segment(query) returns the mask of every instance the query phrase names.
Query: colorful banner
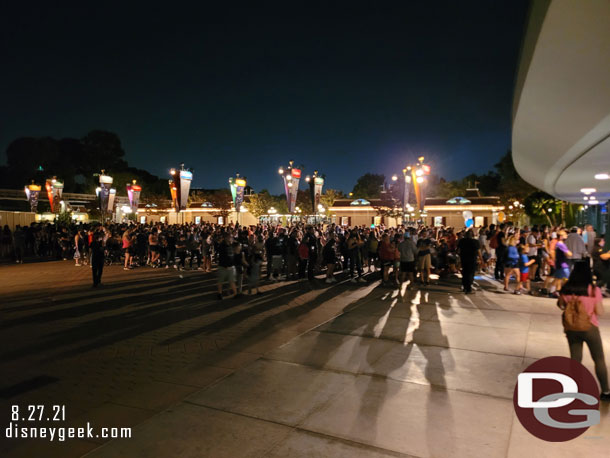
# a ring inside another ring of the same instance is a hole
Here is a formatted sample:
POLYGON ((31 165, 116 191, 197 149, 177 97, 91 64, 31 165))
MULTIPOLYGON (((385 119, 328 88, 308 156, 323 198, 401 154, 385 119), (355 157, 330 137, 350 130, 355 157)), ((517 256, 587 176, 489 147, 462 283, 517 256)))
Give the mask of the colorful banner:
POLYGON ((188 198, 191 184, 192 180, 192 172, 185 170, 181 170, 179 174, 179 186, 177 187, 178 191, 178 202, 180 207, 179 210, 186 210, 188 203, 188 198))
POLYGON ((318 211, 318 205, 320 204, 320 200, 324 183, 324 179, 316 175, 310 182, 310 190, 312 202, 312 210, 315 215, 318 211))
POLYGON ((50 204, 50 208, 52 213, 58 212, 60 209, 59 203, 61 200, 63 192, 64 184, 57 180, 54 176, 54 178, 46 180, 45 187, 47 192, 47 196, 50 204))
POLYGON ((237 213, 239 213, 244 200, 244 192, 246 185, 246 180, 242 178, 237 178, 234 180, 235 186, 234 204, 237 213))
POLYGON ((128 184, 126 185, 129 202, 131 208, 133 212, 137 212, 141 190, 141 186, 137 185, 135 179, 132 184, 128 184))
POLYGON ((103 220, 107 211, 108 211, 110 190, 113 182, 113 178, 109 176, 102 173, 99 178, 99 188, 97 189, 100 209, 102 213, 103 220))
POLYGON ((38 200, 39 194, 41 190, 41 185, 31 184, 25 187, 26 197, 30 204, 31 212, 36 213, 37 211, 38 200))
POLYGON ((174 181, 175 180, 169 180, 169 185, 173 208, 178 212, 179 211, 179 207, 177 197, 177 187, 174 181))
POLYGON ((116 189, 112 187, 109 191, 108 200, 108 205, 107 210, 109 213, 113 213, 114 209, 114 205, 116 194, 116 189))
POLYGON ((236 196, 236 187, 235 178, 231 177, 232 178, 229 178, 230 189, 232 197, 232 200, 235 206, 236 196))
POLYGON ((293 186, 290 187, 290 191, 289 210, 292 214, 295 210, 300 178, 301 176, 301 170, 292 167, 291 172, 293 186))

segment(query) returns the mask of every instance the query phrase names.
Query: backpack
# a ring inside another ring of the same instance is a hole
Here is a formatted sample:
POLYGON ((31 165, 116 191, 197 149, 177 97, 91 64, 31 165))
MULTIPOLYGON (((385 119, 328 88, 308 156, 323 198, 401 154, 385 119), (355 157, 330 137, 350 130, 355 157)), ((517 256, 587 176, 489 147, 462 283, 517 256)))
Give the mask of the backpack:
POLYGON ((489 242, 489 244, 490 248, 495 249, 498 247, 498 235, 496 232, 491 238, 489 242))
POLYGON ((565 331, 588 331, 592 324, 591 325, 590 317, 585 308, 581 300, 576 296, 570 296, 565 298, 566 306, 562 316, 562 320, 565 331))
POLYGON ((309 258, 309 248, 307 244, 303 242, 301 242, 298 248, 298 252, 300 259, 304 260, 309 258))

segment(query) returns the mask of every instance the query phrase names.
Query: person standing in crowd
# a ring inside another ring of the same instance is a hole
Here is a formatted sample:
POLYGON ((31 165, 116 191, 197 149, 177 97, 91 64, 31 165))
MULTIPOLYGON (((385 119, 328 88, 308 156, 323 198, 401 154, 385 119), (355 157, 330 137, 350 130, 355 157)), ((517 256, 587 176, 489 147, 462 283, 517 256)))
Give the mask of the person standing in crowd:
POLYGON ((205 238, 203 242, 202 248, 203 256, 203 266, 204 272, 211 272, 212 264, 212 259, 213 243, 212 236, 208 234, 205 238))
POLYGON ((327 268, 326 278, 325 282, 328 284, 336 283, 337 281, 334 275, 334 271, 337 260, 336 251, 336 237, 334 232, 330 232, 329 237, 325 245, 324 245, 322 253, 323 261, 327 268))
POLYGON ((567 263, 571 269, 576 261, 580 260, 584 257, 588 255, 587 249, 582 237, 578 232, 579 231, 578 227, 572 227, 569 233, 565 242, 566 247, 572 253, 568 257, 567 263))
POLYGON ((539 255, 538 252, 541 246, 538 239, 539 234, 537 226, 533 226, 530 233, 526 239, 527 252, 526 254, 532 263, 527 262, 528 272, 528 285, 530 280, 536 281, 539 280, 539 275, 537 278, 536 275, 538 270, 539 264, 537 263, 539 255))
POLYGON ((530 270, 531 266, 535 265, 536 259, 532 257, 529 253, 532 253, 529 251, 525 251, 528 249, 523 245, 518 245, 519 259, 519 265, 520 277, 521 285, 525 287, 526 292, 532 294, 531 287, 531 281, 530 270))
POLYGON ((316 236, 314 227, 310 225, 306 229, 306 233, 302 242, 308 247, 307 274, 308 280, 313 281, 314 279, 314 275, 315 267, 317 259, 318 245, 318 241, 316 236))
POLYGON ((590 268, 587 262, 580 261, 575 264, 568 280, 563 287, 558 300, 558 306, 563 310, 572 307, 576 309, 582 307, 588 316, 589 323, 581 325, 584 329, 574 330, 566 328, 565 332, 569 346, 571 359, 581 362, 583 343, 587 344, 595 366, 595 372, 601 387, 600 400, 610 402, 610 389, 607 370, 603 348, 603 344, 600 333, 598 316, 603 314, 603 300, 600 288, 594 286, 590 268))
POLYGON ((248 288, 248 295, 252 294, 252 289, 256 290, 256 294, 260 295, 261 293, 259 289, 259 283, 261 271, 261 267, 263 260, 263 256, 265 248, 262 235, 255 236, 250 234, 249 238, 250 248, 250 263, 249 261, 250 268, 248 288))
POLYGON ((591 224, 587 224, 583 233, 583 240, 585 243, 586 249, 589 257, 592 257, 593 253, 595 249, 595 243, 597 236, 595 230, 591 224))
POLYGON ((369 237, 368 237, 366 246, 368 253, 368 272, 370 273, 375 271, 375 267, 378 260, 378 251, 379 241, 376 230, 377 229, 370 231, 369 237))
POLYGON ((177 255, 179 259, 179 270, 185 270, 185 265, 187 250, 187 243, 188 243, 186 235, 181 228, 176 239, 176 247, 177 255))
POLYGON ((507 247, 504 265, 504 291, 509 291, 509 284, 511 275, 515 276, 516 282, 517 284, 514 293, 519 295, 521 292, 521 281, 519 266, 519 253, 516 246, 518 240, 516 236, 511 236, 507 241, 507 247))
POLYGON ((13 247, 14 245, 16 263, 23 263, 23 256, 24 258, 26 244, 25 239, 25 233, 21 226, 17 225, 13 234, 13 247))
POLYGON ((411 237, 410 232, 405 232, 405 236, 398 245, 398 249, 400 253, 400 282, 403 283, 407 277, 409 281, 406 287, 408 289, 413 288, 415 279, 415 271, 417 255, 417 248, 411 237))
POLYGON ((223 299, 223 286, 227 282, 234 297, 237 295, 237 291, 235 281, 235 261, 233 249, 231 233, 227 231, 224 234, 222 242, 218 245, 218 281, 217 281, 218 297, 219 301, 223 299))
POLYGON ((570 266, 568 261, 573 254, 568 248, 565 243, 568 236, 564 230, 558 232, 558 238, 555 247, 555 266, 554 281, 555 293, 552 293, 552 297, 558 297, 563 285, 568 279, 570 275, 570 266))
POLYGON ((151 232, 148 238, 149 247, 150 253, 150 265, 153 267, 157 267, 160 255, 158 235, 158 231, 155 227, 151 232))
POLYGON ((477 259, 482 265, 482 258, 479 241, 474 239, 472 229, 468 229, 463 238, 459 240, 457 247, 457 251, 459 255, 462 269, 462 287, 465 294, 472 294, 472 286, 476 269, 477 259))
POLYGON ((75 248, 74 252, 75 266, 82 266, 81 261, 83 250, 83 243, 82 241, 80 232, 78 230, 75 232, 74 239, 74 244, 75 248))
POLYGON ((187 243, 187 247, 190 254, 189 268, 192 270, 193 268, 193 261, 196 256, 197 259, 197 270, 203 270, 201 266, 201 252, 200 245, 201 247, 201 242, 198 231, 191 229, 188 238, 187 243))
POLYGON ((287 273, 286 278, 292 280, 297 280, 298 278, 297 268, 298 262, 298 249, 299 245, 298 236, 298 232, 295 227, 291 232, 289 237, 287 241, 286 254, 287 273))
POLYGON ((93 282, 93 287, 98 287, 101 283, 105 259, 105 253, 106 243, 111 234, 105 227, 101 226, 93 233, 93 240, 90 247, 91 255, 91 263, 93 282))
MULTIPOLYGON (((418 253, 417 252, 418 260, 418 270, 420 273, 420 281, 423 286, 429 285, 430 278, 431 262, 431 242, 427 235, 420 233, 417 243, 418 253)), ((456 250, 457 248, 457 240, 456 242, 456 250)))
POLYGON ((361 249, 363 243, 356 229, 351 231, 347 240, 347 249, 350 260, 350 269, 349 274, 352 283, 362 282, 361 283, 367 282, 362 277, 363 273, 360 249, 361 249), (354 275, 354 270, 356 270, 356 278, 354 275))
POLYGON ((122 239, 122 246, 124 254, 124 270, 130 270, 132 267, 132 251, 133 253, 132 246, 133 242, 132 237, 132 229, 126 229, 123 234, 122 239))
POLYGON ((594 242, 594 248, 592 253, 593 267, 593 271, 596 277, 596 284, 601 287, 606 287, 606 289, 610 288, 610 251, 604 248, 605 244, 605 240, 602 238, 596 238, 594 242))
POLYGON ((382 280, 383 284, 387 286, 390 284, 389 279, 389 272, 390 268, 393 264, 395 255, 395 247, 392 245, 390 237, 388 233, 384 233, 382 236, 381 241, 379 245, 379 257, 382 270, 382 280))
POLYGON ((502 230, 499 230, 496 235, 496 244, 495 251, 496 261, 494 269, 494 276, 496 280, 503 282, 505 277, 505 265, 507 250, 505 234, 502 230))

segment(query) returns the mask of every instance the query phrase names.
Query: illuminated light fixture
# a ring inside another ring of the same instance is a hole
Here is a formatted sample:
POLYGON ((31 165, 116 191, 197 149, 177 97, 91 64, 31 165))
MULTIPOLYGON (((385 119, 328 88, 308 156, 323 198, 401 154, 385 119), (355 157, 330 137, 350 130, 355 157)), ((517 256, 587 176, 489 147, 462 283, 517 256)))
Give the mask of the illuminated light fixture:
POLYGON ((287 184, 288 187, 292 187, 293 185, 293 184, 290 180, 287 184))
POLYGON ((595 192, 596 192, 596 188, 584 188, 580 189, 580 192, 586 194, 591 194, 595 192))
POLYGON ((278 171, 279 174, 284 174, 284 170, 281 166, 278 171))
POLYGON ((589 199, 589 197, 588 196, 584 196, 584 198, 583 198, 585 201, 589 199))
POLYGON ((594 176, 595 179, 600 180, 606 180, 610 179, 610 174, 606 173, 599 173, 594 176))
POLYGON ((548 210, 549 213, 552 213, 553 211, 552 207, 551 209, 550 207, 548 210))
POLYGON ((513 206, 511 205, 509 205, 509 209, 513 209, 513 206))
POLYGON ((589 199, 589 204, 594 205, 600 204, 599 203, 599 201, 597 200, 592 200, 594 199, 590 200, 589 199))
POLYGON ((416 170, 415 175, 418 177, 422 177, 420 176, 424 175, 424 171, 420 168, 416 170))
POLYGON ((424 181, 424 180, 423 176, 418 176, 416 179, 417 183, 423 183, 424 181))
POLYGON ((519 206, 519 202, 518 201, 514 201, 516 202, 513 202, 513 204, 515 207, 519 206))
POLYGON ((397 175, 393 175, 392 177, 392 181, 397 181, 398 179, 397 175))

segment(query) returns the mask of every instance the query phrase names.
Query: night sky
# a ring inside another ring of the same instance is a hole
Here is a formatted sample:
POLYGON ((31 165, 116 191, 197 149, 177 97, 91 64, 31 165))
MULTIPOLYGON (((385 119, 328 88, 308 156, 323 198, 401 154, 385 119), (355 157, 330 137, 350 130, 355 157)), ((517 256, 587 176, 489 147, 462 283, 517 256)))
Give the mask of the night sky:
POLYGON ((305 174, 316 169, 327 175, 327 187, 350 191, 358 177, 367 172, 393 174, 421 154, 425 156, 438 174, 450 180, 488 171, 510 147, 511 109, 516 69, 528 4, 522 0, 482 1, 371 3, 360 7, 353 3, 284 2, 281 7, 233 6, 223 9, 168 2, 157 8, 145 3, 139 7, 103 2, 83 2, 69 7, 63 2, 47 2, 34 8, 30 2, 5 2, 0 20, 2 70, 0 74, 0 163, 7 163, 4 152, 11 141, 20 136, 81 137, 94 128, 118 133, 130 164, 166 178, 168 169, 182 162, 194 169, 194 187, 226 187, 228 177, 239 171, 257 191, 265 187, 278 194, 283 186, 276 169, 291 159, 306 166, 305 174))

